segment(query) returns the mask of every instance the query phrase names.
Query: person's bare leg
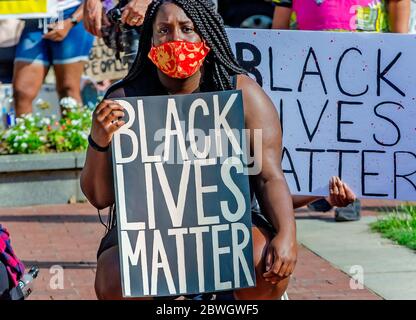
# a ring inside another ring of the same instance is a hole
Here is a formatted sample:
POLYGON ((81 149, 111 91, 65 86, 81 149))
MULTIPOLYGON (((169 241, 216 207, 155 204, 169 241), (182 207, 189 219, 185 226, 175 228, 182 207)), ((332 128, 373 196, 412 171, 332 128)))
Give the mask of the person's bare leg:
MULTIPOLYGON (((242 289, 234 291, 234 297, 238 300, 279 300, 287 289, 289 282, 289 277, 283 279, 274 285, 269 282, 265 281, 262 275, 265 271, 264 260, 266 249, 271 237, 266 230, 254 226, 252 230, 253 236, 254 258, 256 277, 256 287, 252 288, 242 289)), ((119 247, 115 246, 103 252, 98 259, 95 283, 95 288, 98 299, 103 300, 116 300, 123 299, 122 294, 119 255, 119 247)))
POLYGON ((54 69, 56 78, 56 88, 58 95, 60 99, 66 97, 71 97, 78 101, 78 102, 82 102, 80 88, 80 84, 81 78, 84 68, 85 62, 81 61, 82 62, 78 62, 67 64, 62 64, 54 65, 54 69))
POLYGON ((122 292, 121 283, 119 262, 118 253, 118 245, 103 252, 98 259, 97 264, 96 276, 95 281, 95 289, 98 300, 115 300, 122 299, 122 292))
POLYGON ((265 271, 265 264, 264 264, 267 247, 271 239, 271 235, 264 229, 253 226, 252 230, 253 240, 253 254, 256 277, 256 287, 237 290, 234 291, 234 297, 238 300, 279 300, 285 292, 288 286, 290 278, 288 277, 282 279, 275 284, 265 281, 262 275, 265 271))
POLYGON ((15 108, 16 116, 19 117, 24 114, 31 113, 33 100, 35 99, 38 94, 48 70, 48 67, 38 63, 31 63, 19 61, 16 61, 14 65, 13 84, 13 95, 15 103, 15 108))
MULTIPOLYGON (((98 300, 120 300, 125 299, 122 295, 121 278, 120 269, 119 254, 119 250, 118 246, 114 246, 103 252, 98 259, 97 264, 96 276, 95 281, 95 289, 98 300)), ((138 298, 134 300, 149 300, 152 298, 138 298)))

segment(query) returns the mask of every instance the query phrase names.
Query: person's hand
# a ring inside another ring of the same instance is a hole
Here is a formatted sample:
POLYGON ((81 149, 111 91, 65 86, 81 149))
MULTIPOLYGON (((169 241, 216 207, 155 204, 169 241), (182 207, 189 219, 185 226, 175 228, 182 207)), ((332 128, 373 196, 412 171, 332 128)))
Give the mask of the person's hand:
POLYGON ((125 121, 119 120, 120 118, 124 117, 124 108, 119 104, 111 100, 103 100, 97 107, 93 114, 93 117, 91 131, 91 136, 95 143, 104 148, 108 146, 111 142, 113 135, 119 128, 125 124, 125 121))
POLYGON ((127 24, 131 26, 139 26, 143 24, 144 19, 147 9, 147 8, 151 1, 147 0, 132 0, 124 7, 121 18, 122 23, 127 24))
POLYGON ((345 207, 352 203, 356 200, 356 196, 354 192, 349 188, 347 184, 342 181, 339 177, 332 177, 329 183, 329 197, 326 199, 330 205, 340 207, 345 207))
POLYGON ((49 24, 48 27, 51 31, 50 31, 44 35, 43 36, 44 39, 48 39, 49 40, 58 42, 64 40, 67 36, 73 25, 70 19, 66 19, 62 22, 60 22, 49 24))
POLYGON ((102 26, 103 12, 104 8, 100 0, 85 0, 83 10, 83 23, 86 30, 95 36, 102 37, 101 30, 102 26))
POLYGON ((296 264, 297 258, 297 245, 296 238, 291 235, 287 235, 278 233, 270 242, 268 246, 266 255, 265 260, 266 271, 263 275, 266 281, 270 282, 273 284, 275 284, 281 280, 289 276, 293 273, 296 264))

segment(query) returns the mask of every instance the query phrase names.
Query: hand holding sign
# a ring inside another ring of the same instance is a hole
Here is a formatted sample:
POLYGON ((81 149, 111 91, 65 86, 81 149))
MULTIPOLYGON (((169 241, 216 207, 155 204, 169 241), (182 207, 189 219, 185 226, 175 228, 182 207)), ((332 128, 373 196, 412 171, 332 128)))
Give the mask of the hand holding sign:
POLYGON ((126 123, 122 120, 118 119, 124 117, 124 108, 119 104, 111 100, 103 100, 97 107, 93 115, 93 118, 91 132, 91 137, 99 146, 104 147, 108 146, 111 142, 113 135, 119 128, 126 123))

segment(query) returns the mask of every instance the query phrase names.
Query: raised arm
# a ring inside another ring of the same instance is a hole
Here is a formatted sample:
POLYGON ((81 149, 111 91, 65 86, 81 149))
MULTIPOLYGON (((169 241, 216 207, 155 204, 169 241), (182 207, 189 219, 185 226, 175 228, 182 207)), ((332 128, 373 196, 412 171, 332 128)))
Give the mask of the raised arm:
POLYGON ((262 276, 266 278, 287 277, 293 272, 297 257, 296 228, 292 199, 281 167, 282 147, 282 140, 280 124, 278 114, 271 100, 256 82, 247 76, 239 76, 238 83, 238 88, 243 90, 246 128, 250 133, 250 148, 255 151, 254 143, 261 143, 262 151, 254 155, 256 161, 261 161, 261 172, 253 179, 255 193, 263 213, 273 225, 277 232, 276 236, 272 239, 268 247, 266 257, 266 273, 262 276), (262 141, 254 142, 254 129, 262 129, 262 141))
POLYGON ((396 33, 409 33, 410 6, 411 6, 410 0, 388 0, 388 11, 389 17, 390 31, 396 33))
MULTIPOLYGON (((92 205, 99 209, 103 209, 112 205, 115 201, 113 180, 112 163, 111 148, 106 152, 100 152, 89 146, 87 152, 86 161, 81 174, 81 188, 83 192, 92 205)), ((104 148, 110 145, 113 135, 125 122, 117 119, 124 117, 123 107, 111 100, 103 100, 97 107, 93 114, 93 119, 91 131, 91 138, 98 146, 104 148)))
POLYGON ((290 27, 290 22, 292 10, 292 0, 274 0, 275 7, 274 12, 273 20, 272 29, 289 29, 290 27))
POLYGON ((103 14, 103 6, 101 0, 84 0, 83 13, 84 18, 83 21, 85 29, 92 34, 96 36, 101 37, 102 35, 101 31, 103 14))

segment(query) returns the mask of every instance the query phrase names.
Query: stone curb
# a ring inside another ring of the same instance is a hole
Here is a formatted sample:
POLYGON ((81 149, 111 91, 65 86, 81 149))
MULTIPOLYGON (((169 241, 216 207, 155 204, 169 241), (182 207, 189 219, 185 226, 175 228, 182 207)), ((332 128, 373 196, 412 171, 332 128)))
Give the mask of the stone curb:
POLYGON ((6 155, 0 156, 0 173, 22 172, 33 171, 47 171, 54 170, 77 169, 82 169, 85 162, 85 152, 69 152, 67 153, 55 153, 41 154, 19 155, 6 155))

